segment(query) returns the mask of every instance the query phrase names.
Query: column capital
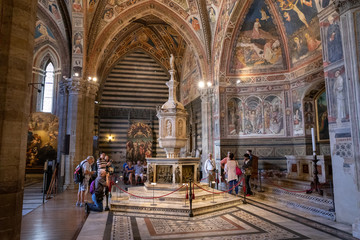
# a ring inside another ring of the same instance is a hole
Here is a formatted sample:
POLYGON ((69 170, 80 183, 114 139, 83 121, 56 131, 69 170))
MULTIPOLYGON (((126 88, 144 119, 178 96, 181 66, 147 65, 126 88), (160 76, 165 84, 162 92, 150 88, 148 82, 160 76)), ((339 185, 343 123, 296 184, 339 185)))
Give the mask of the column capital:
POLYGON ((209 102, 210 101, 213 94, 213 89, 212 87, 208 87, 206 88, 200 89, 200 95, 201 101, 205 102, 209 102))
POLYGON ((335 10, 341 14, 355 7, 360 7, 360 1, 358 0, 334 0, 335 10))
POLYGON ((87 92, 87 83, 88 81, 77 77, 73 77, 73 78, 68 79, 68 82, 67 87, 70 94, 86 94, 87 92))
POLYGON ((91 97, 95 97, 97 93, 99 88, 99 84, 96 82, 92 81, 88 81, 87 86, 87 95, 91 97))
POLYGON ((69 80, 66 78, 62 78, 61 80, 60 78, 59 85, 59 93, 60 95, 64 95, 66 92, 68 88, 69 80))

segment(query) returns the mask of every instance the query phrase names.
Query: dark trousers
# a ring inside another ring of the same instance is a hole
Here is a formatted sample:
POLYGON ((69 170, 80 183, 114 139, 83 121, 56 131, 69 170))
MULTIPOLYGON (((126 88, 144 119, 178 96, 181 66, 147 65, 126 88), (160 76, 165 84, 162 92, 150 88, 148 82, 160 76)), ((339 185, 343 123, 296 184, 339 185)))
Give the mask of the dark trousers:
POLYGON ((246 194, 252 194, 252 193, 250 185, 250 181, 251 175, 246 175, 245 181, 246 183, 246 194))
POLYGON ((103 204, 102 200, 100 201, 97 200, 95 194, 96 193, 92 194, 92 199, 94 203, 93 204, 89 203, 88 206, 89 210, 98 212, 102 212, 103 210, 103 204))

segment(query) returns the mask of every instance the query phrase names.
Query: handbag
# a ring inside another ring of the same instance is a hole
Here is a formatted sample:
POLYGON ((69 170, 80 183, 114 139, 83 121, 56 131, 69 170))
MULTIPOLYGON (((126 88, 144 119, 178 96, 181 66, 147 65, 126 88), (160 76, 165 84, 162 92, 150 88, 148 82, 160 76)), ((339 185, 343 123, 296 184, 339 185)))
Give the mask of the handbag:
POLYGON ((236 167, 236 175, 240 176, 242 173, 241 169, 237 166, 236 167))

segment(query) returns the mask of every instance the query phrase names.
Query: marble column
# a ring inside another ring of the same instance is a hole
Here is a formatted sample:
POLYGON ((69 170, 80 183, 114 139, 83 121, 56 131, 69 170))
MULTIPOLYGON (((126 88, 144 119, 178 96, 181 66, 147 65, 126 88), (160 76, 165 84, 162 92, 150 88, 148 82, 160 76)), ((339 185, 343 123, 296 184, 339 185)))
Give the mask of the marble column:
MULTIPOLYGON (((202 149, 201 166, 204 167, 204 164, 207 158, 209 153, 212 153, 214 156, 213 151, 212 126, 212 105, 213 89, 211 87, 207 88, 201 89, 201 107, 202 115, 201 113, 202 119, 202 149)), ((205 173, 204 169, 202 173, 205 173)), ((207 176, 203 176, 203 178, 205 177, 207 176)))
POLYGON ((69 80, 68 85, 69 96, 67 113, 67 128, 66 133, 70 135, 69 159, 65 174, 71 176, 70 179, 69 188, 74 188, 74 185, 71 173, 76 166, 89 155, 92 155, 92 136, 94 128, 94 101, 98 88, 98 84, 95 82, 91 82, 78 77, 74 77, 69 80))
POLYGON ((27 140, 28 120, 30 105, 29 90, 28 83, 30 83, 32 78, 32 63, 34 43, 34 36, 37 1, 27 0, 14 0, 12 1, 1 1, 0 6, 1 17, 0 20, 0 37, 1 41, 0 48, 0 196, 1 200, 0 213, 0 233, 1 239, 20 239, 24 182, 26 159, 25 157, 27 140))
POLYGON ((69 185, 70 181, 70 171, 66 171, 69 173, 65 176, 65 170, 69 164, 69 159, 65 152, 66 148, 67 148, 65 140, 66 136, 67 117, 68 101, 69 93, 67 87, 68 83, 68 79, 64 78, 59 80, 58 88, 59 90, 57 99, 57 103, 56 110, 58 114, 59 123, 58 138, 58 145, 57 158, 60 165, 60 171, 58 185, 59 183, 59 189, 65 190, 68 185, 69 185))
MULTIPOLYGON (((360 216, 360 174, 359 170, 360 158, 359 132, 360 108, 359 64, 360 54, 359 50, 360 44, 360 2, 357 0, 337 0, 324 9, 319 13, 323 51, 324 70, 326 79, 326 90, 328 106, 330 143, 333 173, 335 209, 337 221, 351 224, 357 222, 356 217, 360 216)), ((360 234, 359 228, 353 232, 360 234)))

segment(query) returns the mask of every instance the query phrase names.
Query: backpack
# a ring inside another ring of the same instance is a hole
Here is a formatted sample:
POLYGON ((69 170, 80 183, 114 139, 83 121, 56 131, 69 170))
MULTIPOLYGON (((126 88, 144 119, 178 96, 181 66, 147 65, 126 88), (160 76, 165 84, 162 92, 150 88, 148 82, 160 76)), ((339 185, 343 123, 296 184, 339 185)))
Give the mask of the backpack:
POLYGON ((90 186, 90 194, 94 194, 95 192, 95 180, 93 181, 92 182, 90 186))
POLYGON ((78 165, 75 169, 74 174, 74 182, 77 183, 82 183, 84 178, 83 170, 82 168, 83 164, 87 161, 84 161, 78 165))

